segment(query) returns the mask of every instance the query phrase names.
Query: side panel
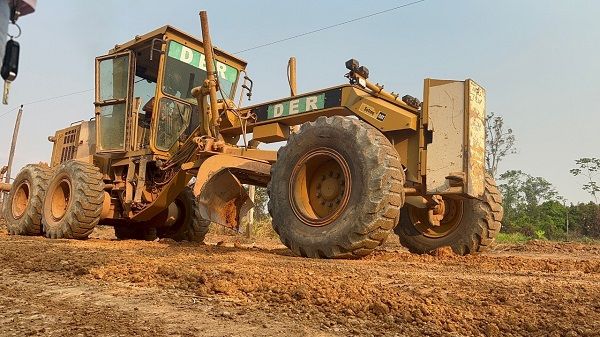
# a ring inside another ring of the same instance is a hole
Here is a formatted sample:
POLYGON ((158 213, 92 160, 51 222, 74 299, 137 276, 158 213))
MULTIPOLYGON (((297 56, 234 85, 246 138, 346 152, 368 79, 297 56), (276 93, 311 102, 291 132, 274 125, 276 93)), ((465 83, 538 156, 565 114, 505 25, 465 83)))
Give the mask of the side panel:
MULTIPOLYGON (((240 113, 250 113, 256 116, 255 121, 247 125, 247 131, 251 132, 256 127, 267 124, 276 123, 289 126, 299 125, 308 121, 312 121, 321 116, 331 116, 336 115, 345 116, 353 114, 383 132, 390 132, 404 130, 416 131, 418 127, 418 111, 397 105, 375 96, 364 89, 351 85, 340 86, 286 98, 244 108, 240 113)), ((232 135, 240 135, 242 131, 240 126, 221 129, 221 134, 232 135)))
POLYGON ((57 166, 66 161, 73 159, 75 159, 91 163, 93 162, 91 157, 95 152, 95 123, 92 121, 86 121, 61 130, 58 130, 53 138, 53 146, 51 162, 51 167, 57 166))
POLYGON ((478 198, 483 195, 485 185, 485 123, 486 109, 485 90, 472 80, 460 81, 434 80, 426 79, 425 87, 424 117, 426 121, 427 130, 432 132, 432 142, 426 146, 426 194, 460 194, 478 198))
POLYGON ((94 121, 87 121, 81 123, 81 127, 79 135, 79 141, 77 145, 77 150, 76 159, 90 163, 93 163, 92 155, 96 153, 96 131, 95 127, 96 125, 94 121))
POLYGON ((349 87, 344 89, 342 97, 342 103, 359 117, 378 129, 383 132, 403 130, 417 130, 417 114, 408 110, 379 98, 373 96, 369 93, 354 87, 349 87))
POLYGON ((465 83, 461 81, 443 81, 429 80, 429 87, 426 83, 425 91, 430 90, 424 97, 428 98, 424 104, 428 118, 426 122, 428 130, 433 132, 432 143, 427 146, 426 189, 428 194, 437 194, 447 192, 450 188, 449 181, 445 178, 454 172, 464 172, 464 164, 463 147, 465 135, 465 102, 464 98, 465 88, 465 83))
POLYGON ((485 187, 485 128, 486 106, 486 96, 485 89, 480 86, 472 80, 467 80, 466 82, 468 89, 467 95, 468 101, 468 129, 469 127, 468 137, 467 180, 467 194, 474 197, 478 197, 483 195, 485 187))

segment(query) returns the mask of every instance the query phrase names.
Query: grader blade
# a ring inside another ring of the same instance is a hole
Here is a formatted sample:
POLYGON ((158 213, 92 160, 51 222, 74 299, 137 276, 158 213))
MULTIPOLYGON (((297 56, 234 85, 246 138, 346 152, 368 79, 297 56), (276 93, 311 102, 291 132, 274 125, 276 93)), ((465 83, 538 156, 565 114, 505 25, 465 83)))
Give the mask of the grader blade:
POLYGON ((197 197, 200 212, 203 218, 236 230, 238 229, 242 219, 254 205, 247 193, 236 177, 227 170, 223 170, 209 180, 203 187, 200 193, 197 197))
POLYGON ((246 191, 240 183, 265 186, 269 176, 271 165, 266 161, 257 159, 245 158, 223 154, 219 154, 197 162, 183 165, 184 169, 198 169, 193 192, 197 199, 202 217, 213 222, 235 229, 239 228, 242 218, 253 206, 246 191))

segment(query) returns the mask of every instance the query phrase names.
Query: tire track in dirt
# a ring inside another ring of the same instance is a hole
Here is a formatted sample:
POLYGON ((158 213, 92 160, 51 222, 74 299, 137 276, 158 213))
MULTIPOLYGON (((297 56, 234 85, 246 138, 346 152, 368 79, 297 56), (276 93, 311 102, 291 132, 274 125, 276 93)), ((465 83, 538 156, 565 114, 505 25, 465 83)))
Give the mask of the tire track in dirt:
MULTIPOLYGON (((123 241, 96 239, 84 241, 52 240, 30 237, 14 237, 0 234, 0 244, 3 248, 0 282, 4 285, 19 279, 19 292, 24 293, 30 305, 20 304, 24 316, 44 299, 35 296, 35 290, 52 294, 51 299, 65 295, 71 311, 84 307, 93 309, 91 326, 98 327, 106 336, 133 333, 144 335, 143 328, 152 327, 158 335, 175 332, 181 336, 210 335, 216 336, 239 335, 277 336, 285 333, 292 336, 339 335, 362 335, 385 336, 403 335, 570 336, 596 336, 600 328, 600 245, 534 243, 524 246, 499 246, 497 252, 464 257, 447 254, 439 256, 416 256, 391 244, 362 260, 313 260, 294 257, 277 243, 261 242, 257 245, 230 241, 229 237, 209 236, 210 246, 187 243, 123 241), (107 322, 114 321, 130 330, 113 330, 107 322), (69 292, 93 294, 89 296, 68 296, 69 292), (50 289, 40 287, 49 282, 57 284, 50 289), (224 240, 223 246, 213 245, 224 240), (114 308, 105 303, 116 303, 114 308), (130 323, 119 323, 118 318, 130 323)), ((65 335, 78 335, 77 331, 69 329, 65 335)), ((8 300, 0 297, 1 306, 8 300)))

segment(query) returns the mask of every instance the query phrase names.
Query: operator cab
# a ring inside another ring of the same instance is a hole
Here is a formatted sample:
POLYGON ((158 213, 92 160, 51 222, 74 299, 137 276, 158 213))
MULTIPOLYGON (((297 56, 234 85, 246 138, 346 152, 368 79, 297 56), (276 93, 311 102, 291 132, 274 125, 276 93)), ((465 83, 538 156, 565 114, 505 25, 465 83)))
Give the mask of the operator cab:
MULTIPOLYGON (((103 153, 136 151, 149 152, 167 157, 177 151, 180 146, 202 122, 202 117, 198 108, 197 100, 191 94, 192 88, 202 86, 207 76, 206 69, 206 61, 202 42, 190 35, 169 26, 165 26, 114 48, 107 55, 96 58, 96 94, 95 98, 97 133, 97 153, 103 153)), ((220 99, 233 100, 240 72, 245 70, 246 65, 244 61, 215 48, 216 71, 220 87, 218 94, 220 99)))

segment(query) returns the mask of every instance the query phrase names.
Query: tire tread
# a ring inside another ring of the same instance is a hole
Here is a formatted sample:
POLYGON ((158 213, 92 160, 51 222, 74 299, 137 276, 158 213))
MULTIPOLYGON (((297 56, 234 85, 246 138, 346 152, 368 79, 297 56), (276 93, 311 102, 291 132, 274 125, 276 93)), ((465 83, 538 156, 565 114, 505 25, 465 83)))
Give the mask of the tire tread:
POLYGON ((312 128, 334 128, 341 129, 352 138, 345 141, 358 143, 363 154, 367 169, 370 175, 365 185, 367 199, 365 203, 366 211, 362 214, 357 214, 355 218, 365 220, 352 232, 346 234, 344 239, 337 242, 329 242, 325 245, 300 247, 288 237, 283 227, 287 225, 285 219, 278 219, 275 211, 276 203, 273 196, 273 184, 271 179, 268 185, 269 200, 268 209, 273 219, 274 230, 279 234, 282 242, 296 254, 301 256, 317 258, 359 258, 367 255, 384 242, 396 224, 400 209, 404 203, 404 172, 397 152, 389 141, 380 131, 363 121, 339 116, 327 117, 322 116, 311 122, 303 124, 298 133, 292 134, 286 145, 278 150, 278 159, 271 168, 271 177, 277 177, 278 172, 288 169, 289 163, 287 159, 295 148, 301 148, 301 143, 305 132, 312 128))

